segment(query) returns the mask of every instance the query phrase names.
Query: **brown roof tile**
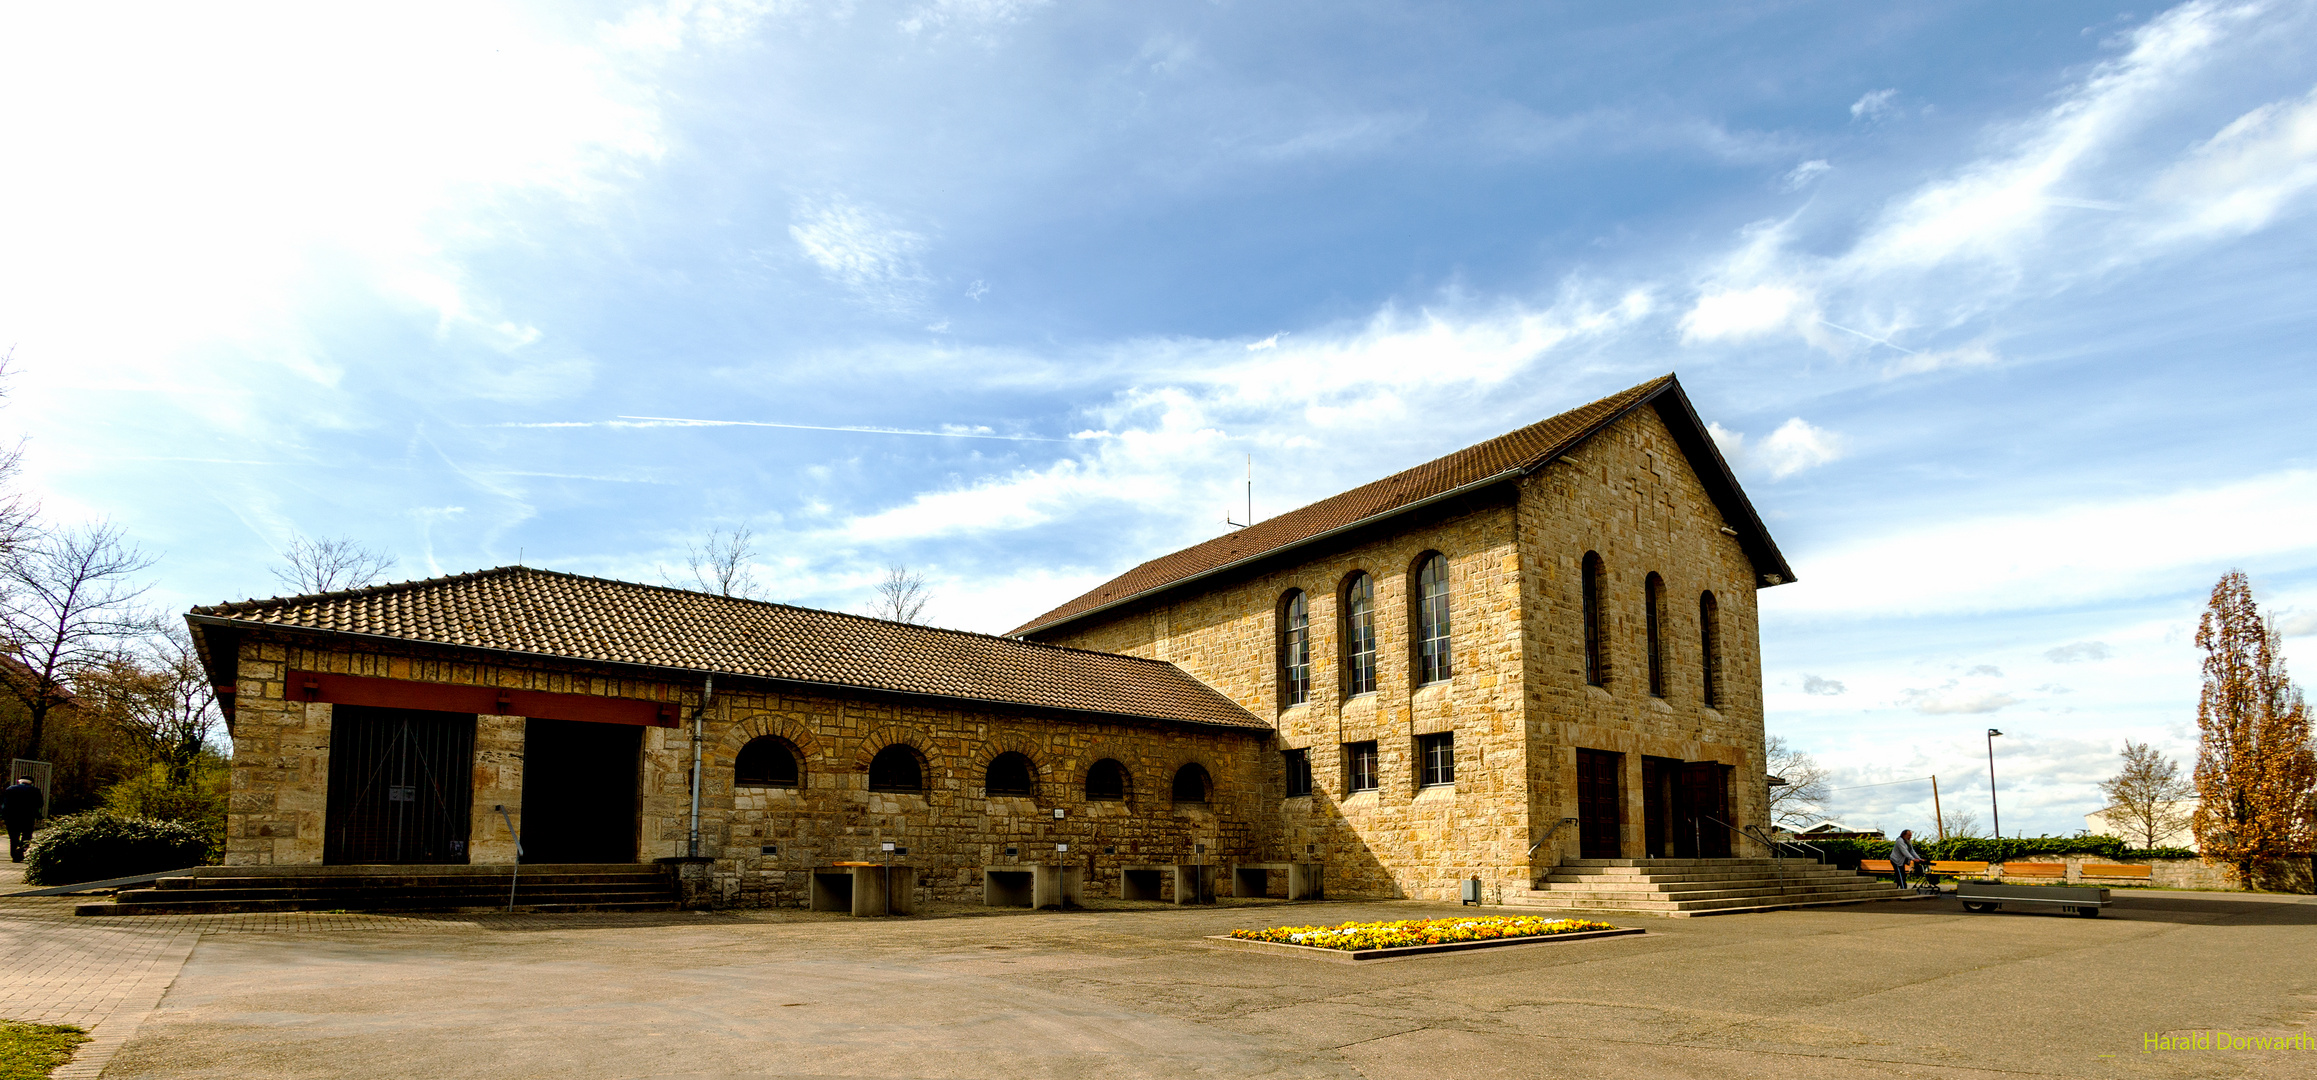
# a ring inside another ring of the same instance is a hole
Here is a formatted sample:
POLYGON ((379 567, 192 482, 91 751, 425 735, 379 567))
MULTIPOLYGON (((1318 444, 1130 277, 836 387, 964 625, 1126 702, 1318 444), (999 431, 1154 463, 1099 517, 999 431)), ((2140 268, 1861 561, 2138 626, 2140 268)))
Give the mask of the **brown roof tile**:
POLYGON ((1144 563, 1009 632, 1015 636, 1050 631, 1079 618, 1355 524, 1381 519, 1463 487, 1539 468, 1630 411, 1666 396, 1677 406, 1667 418, 1699 474, 1731 520, 1746 531, 1749 551, 1784 580, 1792 577, 1698 421, 1674 376, 1670 374, 1363 486, 1144 563))
POLYGON ((819 610, 521 567, 503 567, 480 572, 352 591, 195 607, 190 614, 196 627, 219 620, 553 657, 824 684, 969 701, 1132 716, 1231 727, 1267 727, 1221 694, 1168 663, 819 610))

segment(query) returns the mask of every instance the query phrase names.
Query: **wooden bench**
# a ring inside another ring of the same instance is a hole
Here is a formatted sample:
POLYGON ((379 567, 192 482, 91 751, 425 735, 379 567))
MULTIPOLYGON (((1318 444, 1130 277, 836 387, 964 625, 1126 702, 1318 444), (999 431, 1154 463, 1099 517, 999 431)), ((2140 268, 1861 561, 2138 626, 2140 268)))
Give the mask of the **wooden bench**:
POLYGON ((1864 873, 1896 877, 1896 871, 1891 860, 1887 859, 1879 860, 1862 860, 1859 866, 1859 870, 1864 873))
POLYGON ((1935 860, 1930 863, 1930 872, 1937 875, 1958 876, 1985 873, 1989 864, 1983 861, 1935 860))
POLYGON ((2064 878, 2066 874, 2066 864, 2019 863, 2006 865, 2003 872, 2004 878, 2064 878))
POLYGON ((2144 865, 2100 864, 2085 864, 2080 871, 2081 876, 2120 879, 2152 880, 2152 867, 2144 865))

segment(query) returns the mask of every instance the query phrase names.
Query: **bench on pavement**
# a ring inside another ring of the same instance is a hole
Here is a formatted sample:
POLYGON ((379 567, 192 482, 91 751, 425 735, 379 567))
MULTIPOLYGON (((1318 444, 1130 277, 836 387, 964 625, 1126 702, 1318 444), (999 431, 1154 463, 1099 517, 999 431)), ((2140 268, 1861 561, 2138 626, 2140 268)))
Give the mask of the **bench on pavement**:
POLYGON ((2152 880, 2152 868, 2145 865, 2099 864, 2086 864, 2081 867, 2080 875, 2087 878, 2094 877, 2117 879, 2135 879, 2143 881, 2152 880))
POLYGON ((2004 878, 2064 878, 2066 874, 2066 864, 2019 863, 2005 865, 2003 873, 2004 878))

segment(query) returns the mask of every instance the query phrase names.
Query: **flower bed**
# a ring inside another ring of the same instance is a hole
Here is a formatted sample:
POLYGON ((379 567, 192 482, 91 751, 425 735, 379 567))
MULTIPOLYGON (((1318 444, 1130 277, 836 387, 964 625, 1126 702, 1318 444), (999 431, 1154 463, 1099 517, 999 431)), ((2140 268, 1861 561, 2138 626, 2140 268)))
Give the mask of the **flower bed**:
POLYGON ((1579 919, 1548 919, 1539 917, 1511 916, 1365 922, 1348 922, 1335 926, 1293 926, 1231 931, 1231 939, 1339 950, 1347 952, 1504 939, 1548 937, 1556 935, 1616 930, 1611 924, 1579 919))

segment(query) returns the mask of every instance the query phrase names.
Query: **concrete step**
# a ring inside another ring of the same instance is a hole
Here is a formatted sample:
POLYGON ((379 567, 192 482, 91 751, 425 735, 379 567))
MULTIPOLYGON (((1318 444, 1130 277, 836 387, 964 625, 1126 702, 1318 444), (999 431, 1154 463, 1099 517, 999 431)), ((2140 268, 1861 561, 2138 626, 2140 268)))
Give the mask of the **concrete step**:
POLYGON ((1616 901, 1624 900, 1643 901, 1669 900, 1679 902, 1748 899, 1802 898, 1841 895, 1883 894, 1894 891, 1886 887, 1878 889, 1858 886, 1840 887, 1774 886, 1745 888, 1673 891, 1663 892, 1631 892, 1596 890, 1564 890, 1532 891, 1527 894, 1543 900, 1558 898, 1616 901))
POLYGON ((1572 898, 1557 894, 1547 896, 1507 895, 1504 900, 1505 905, 1576 911, 1626 911, 1674 916, 1720 914, 1778 910, 1791 908, 1915 899, 1916 894, 1893 890, 1783 896, 1767 901, 1761 897, 1736 897, 1713 900, 1691 900, 1615 898, 1610 899, 1572 898))
POLYGON ((1546 880, 1577 882, 1625 883, 1640 884, 1767 880, 1851 880, 1863 876, 1852 871, 1796 871, 1780 874, 1751 871, 1653 873, 1649 874, 1589 871, 1571 873, 1556 869, 1546 875, 1546 880))
POLYGON ((302 877, 278 875, 248 876, 205 875, 159 878, 153 885, 161 889, 257 888, 288 887, 375 888, 440 887, 488 888, 495 884, 502 886, 512 875, 527 885, 627 885, 666 886, 668 875, 650 871, 614 874, 532 873, 512 874, 505 868, 493 875, 337 875, 302 877))

